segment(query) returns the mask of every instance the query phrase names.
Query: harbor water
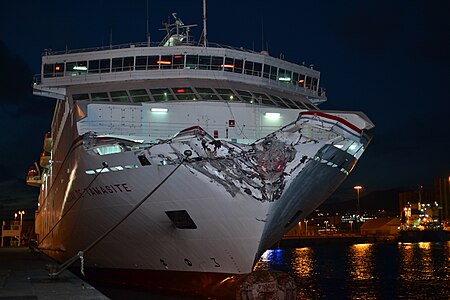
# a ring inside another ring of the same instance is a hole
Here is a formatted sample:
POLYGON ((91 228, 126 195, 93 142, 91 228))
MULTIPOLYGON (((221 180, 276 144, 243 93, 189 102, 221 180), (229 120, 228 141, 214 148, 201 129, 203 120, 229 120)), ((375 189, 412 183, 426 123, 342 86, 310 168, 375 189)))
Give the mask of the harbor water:
MULTIPOLYGON (((298 299, 318 299, 322 298, 333 299, 450 299, 450 242, 441 242, 405 243, 388 242, 384 243, 360 244, 335 244, 301 248, 268 250, 261 258, 255 269, 281 270, 289 273, 296 281, 298 299)), ((192 297, 173 297, 169 295, 151 293, 147 291, 116 288, 97 287, 112 299, 122 299, 132 297, 136 299, 184 299, 197 299, 192 297)))

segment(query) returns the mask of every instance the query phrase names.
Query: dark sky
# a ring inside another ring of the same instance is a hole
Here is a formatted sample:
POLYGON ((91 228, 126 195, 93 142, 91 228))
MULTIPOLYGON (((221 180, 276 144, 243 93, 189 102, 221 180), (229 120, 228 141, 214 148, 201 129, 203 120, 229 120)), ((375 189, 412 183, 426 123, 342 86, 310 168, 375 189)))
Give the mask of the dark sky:
MULTIPOLYGON (((321 71, 321 85, 327 89, 328 102, 322 105, 321 109, 358 110, 365 112, 376 125, 372 142, 353 172, 339 190, 338 194, 354 196, 353 184, 362 184, 366 191, 394 188, 413 188, 420 184, 431 185, 434 178, 450 176, 450 127, 449 122, 450 104, 450 0, 421 1, 283 1, 230 0, 226 1, 208 1, 208 33, 210 41, 260 51, 263 44, 268 47, 270 54, 297 63, 306 62, 321 71)), ((100 0, 60 1, 17 0, 0 2, 0 124, 3 134, 0 152, 0 207, 4 214, 11 205, 25 201, 34 202, 36 190, 22 187, 28 166, 39 159, 44 133, 49 130, 53 111, 54 100, 31 96, 32 75, 40 72, 40 56, 44 48, 59 50, 109 45, 111 31, 113 44, 146 41, 146 0, 134 1, 100 0)), ((201 31, 202 0, 149 0, 149 27, 153 42, 161 40, 164 34, 156 29, 175 11, 186 24, 196 23, 200 25, 191 32, 198 37, 201 31)))

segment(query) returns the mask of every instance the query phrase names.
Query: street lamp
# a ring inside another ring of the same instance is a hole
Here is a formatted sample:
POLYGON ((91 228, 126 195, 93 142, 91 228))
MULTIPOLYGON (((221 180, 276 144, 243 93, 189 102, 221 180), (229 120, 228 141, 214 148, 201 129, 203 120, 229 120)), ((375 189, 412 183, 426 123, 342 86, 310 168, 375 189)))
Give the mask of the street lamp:
POLYGON ((360 190, 364 189, 363 188, 361 185, 358 185, 354 186, 355 191, 356 189, 357 195, 357 212, 359 216, 360 213, 360 190))
POLYGON ((308 235, 307 228, 308 219, 307 221, 306 219, 304 220, 305 224, 305 234, 308 235))
POLYGON ((19 211, 18 213, 20 216, 20 226, 22 226, 23 215, 26 213, 22 210, 23 211, 19 211))

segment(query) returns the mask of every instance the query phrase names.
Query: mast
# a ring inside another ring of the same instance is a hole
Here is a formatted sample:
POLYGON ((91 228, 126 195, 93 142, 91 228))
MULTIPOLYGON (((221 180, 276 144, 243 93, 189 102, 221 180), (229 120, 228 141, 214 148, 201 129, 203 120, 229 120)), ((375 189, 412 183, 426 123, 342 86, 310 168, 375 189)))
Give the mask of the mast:
POLYGON ((207 36, 206 19, 207 21, 206 12, 206 0, 203 0, 203 46, 206 47, 207 45, 207 36))

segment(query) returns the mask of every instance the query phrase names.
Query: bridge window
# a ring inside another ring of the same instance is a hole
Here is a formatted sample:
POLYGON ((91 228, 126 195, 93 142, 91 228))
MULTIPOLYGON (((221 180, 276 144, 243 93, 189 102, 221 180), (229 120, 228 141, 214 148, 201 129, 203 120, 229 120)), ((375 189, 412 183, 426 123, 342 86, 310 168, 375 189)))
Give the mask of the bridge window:
POLYGON ((143 102, 150 101, 150 99, 145 89, 138 89, 134 90, 130 90, 129 92, 133 102, 143 102))
POLYGON ((133 70, 134 62, 134 57, 122 57, 118 58, 113 58, 112 61, 112 72, 131 71, 133 70))
POLYGON ((234 59, 229 57, 225 57, 224 63, 223 66, 224 71, 231 72, 233 72, 234 66, 234 59))
POLYGON ((305 88, 307 89, 311 89, 312 87, 312 78, 310 76, 306 76, 305 84, 305 88))
POLYGON ((265 63, 264 67, 263 76, 265 78, 270 78, 270 65, 266 65, 265 63))
POLYGON ((292 108, 290 105, 285 103, 280 97, 272 95, 269 96, 273 99, 272 100, 277 104, 277 106, 283 107, 292 108))
POLYGON ((111 63, 110 59, 102 59, 100 60, 93 60, 89 61, 89 73, 103 73, 110 72, 110 67, 111 63))
POLYGON ((292 72, 287 70, 283 69, 280 68, 278 72, 278 80, 282 82, 288 83, 292 83, 292 77, 291 79, 292 72))
POLYGON ((89 94, 74 94, 73 96, 72 94, 72 99, 76 101, 81 100, 89 100, 89 94))
POLYGON ((277 79, 277 74, 278 68, 273 66, 271 66, 270 75, 270 79, 275 80, 277 79))
POLYGON ((243 69, 243 60, 239 59, 235 59, 234 62, 234 72, 237 73, 242 73, 243 69))
POLYGON ((211 60, 211 56, 199 56, 199 64, 198 68, 204 70, 209 70, 210 68, 211 60))
POLYGON ((303 88, 305 84, 305 75, 303 74, 299 74, 299 76, 297 80, 298 87, 299 86, 303 88))
POLYGON ((269 105, 273 106, 274 104, 269 98, 266 94, 259 93, 253 92, 253 93, 256 98, 256 103, 260 104, 269 105))
POLYGON ((110 91, 111 98, 113 102, 129 102, 129 98, 127 92, 125 91, 112 91, 111 93, 110 91))
POLYGON ((172 89, 178 100, 196 100, 196 97, 192 89, 191 88, 183 87, 181 88, 174 88, 172 89))
POLYGON ((197 69, 198 65, 198 61, 199 57, 198 55, 187 55, 186 58, 186 68, 189 69, 197 69))
POLYGON ((318 87, 318 79, 316 78, 312 78, 312 90, 316 91, 318 87))
POLYGON ((251 93, 247 91, 237 90, 236 91, 239 95, 244 101, 249 103, 253 103, 253 97, 251 93))
POLYGON ((195 89, 199 95, 202 100, 219 100, 219 98, 211 88, 195 88, 195 89))
POLYGON ((262 63, 254 62, 253 67, 253 76, 255 76, 260 77, 262 73, 262 63))
POLYGON ((174 69, 183 69, 184 67, 184 55, 183 55, 179 54, 181 55, 174 55, 173 58, 173 63, 172 65, 174 69))
POLYGON ((233 100, 239 100, 236 95, 235 95, 231 89, 223 89, 218 88, 214 89, 216 90, 222 100, 232 101, 233 100))
POLYGON ((223 57, 213 56, 211 62, 211 70, 222 70, 223 62, 223 57))
POLYGON ((95 101, 109 101, 109 97, 107 93, 105 92, 101 92, 99 93, 92 93, 91 96, 92 100, 95 101))
POLYGON ((164 101, 173 100, 175 99, 170 90, 166 88, 161 88, 163 89, 150 89, 150 91, 155 101, 164 101))
POLYGON ((162 69, 171 69, 172 67, 172 56, 161 56, 157 63, 159 64, 161 70, 162 69))
POLYGON ((88 70, 87 63, 87 61, 81 61, 77 62, 68 62, 66 65, 66 75, 69 76, 74 76, 86 74, 88 70))
POLYGON ((138 56, 137 55, 136 60, 135 70, 146 70, 147 68, 147 56, 138 56))

